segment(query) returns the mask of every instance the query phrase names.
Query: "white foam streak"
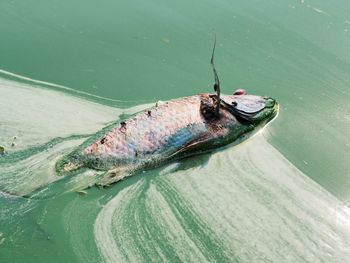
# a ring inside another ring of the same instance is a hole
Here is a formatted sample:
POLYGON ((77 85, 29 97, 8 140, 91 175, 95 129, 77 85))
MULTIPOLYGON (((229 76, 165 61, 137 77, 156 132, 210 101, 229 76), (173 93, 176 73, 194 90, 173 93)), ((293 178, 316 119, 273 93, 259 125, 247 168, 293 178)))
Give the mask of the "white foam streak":
MULTIPOLYGON (((98 249, 103 256, 106 262, 125 262, 127 261, 123 254, 122 255, 121 248, 116 244, 114 233, 119 234, 114 230, 115 222, 115 217, 122 213, 126 209, 128 204, 137 191, 139 191, 142 184, 142 180, 140 182, 124 189, 103 208, 96 219, 94 226, 95 239, 98 245, 98 249)), ((141 260, 136 253, 133 259, 134 263, 136 259, 141 260)))
POLYGON ((21 150, 26 148, 30 145, 43 143, 55 137, 63 137, 75 134, 86 134, 95 132, 109 122, 115 119, 121 114, 122 110, 109 107, 90 102, 61 93, 41 88, 36 88, 29 85, 0 78, 0 101, 1 107, 0 118, 1 122, 0 131, 1 136, 0 143, 8 149, 15 150, 21 150), (11 142, 13 136, 17 136, 16 147, 8 147, 11 142))
POLYGON ((29 83, 33 85, 33 84, 55 88, 71 92, 75 94, 80 94, 89 97, 91 97, 108 101, 116 102, 121 103, 126 103, 126 101, 118 100, 104 97, 96 95, 86 92, 77 90, 61 85, 55 84, 50 82, 38 80, 24 76, 14 73, 1 69, 0 68, 0 73, 5 75, 7 76, 14 77, 19 80, 31 82, 29 83))
MULTIPOLYGON (((176 248, 176 251, 181 262, 203 262, 207 260, 190 236, 183 227, 178 219, 167 202, 164 198, 161 192, 158 191, 155 185, 151 185, 147 191, 146 200, 146 208, 151 214, 153 219, 157 224, 161 226, 162 233, 161 233, 169 246, 176 248)), ((161 250, 157 252, 160 256, 162 254, 161 250)), ((161 259, 164 261, 167 261, 166 257, 161 259)))
POLYGON ((256 136, 252 141, 239 149, 232 149, 225 153, 219 153, 210 160, 211 164, 220 164, 220 170, 209 164, 209 171, 199 171, 195 174, 187 174, 170 177, 167 179, 186 200, 192 200, 191 204, 195 209, 215 231, 222 239, 227 248, 239 252, 241 258, 248 262, 256 261, 262 258, 268 258, 276 262, 289 261, 299 262, 305 260, 311 262, 315 262, 327 259, 333 262, 343 262, 349 255, 349 248, 346 244, 350 241, 350 224, 339 225, 334 216, 334 210, 344 217, 348 217, 340 203, 327 192, 300 172, 260 136, 256 136), (214 173, 217 169, 221 173, 214 173))
MULTIPOLYGON (((141 105, 126 109, 120 109, 106 106, 48 89, 34 86, 7 79, 0 78, 0 146, 4 147, 6 152, 10 154, 17 152, 26 156, 15 163, 11 162, 1 164, 0 190, 13 194, 24 195, 47 184, 62 178, 57 176, 54 171, 54 165, 59 156, 66 154, 83 141, 90 134, 94 134, 109 123, 116 120, 122 114, 132 114, 151 105, 141 105), (34 152, 35 148, 45 145, 38 152, 34 152), (77 134, 82 139, 76 139, 77 134)), ((91 177, 85 177, 86 182, 79 182, 75 187, 92 183, 91 177)), ((0 72, 27 80, 28 78, 0 70, 0 72)), ((33 80, 36 84, 58 85, 33 80)))

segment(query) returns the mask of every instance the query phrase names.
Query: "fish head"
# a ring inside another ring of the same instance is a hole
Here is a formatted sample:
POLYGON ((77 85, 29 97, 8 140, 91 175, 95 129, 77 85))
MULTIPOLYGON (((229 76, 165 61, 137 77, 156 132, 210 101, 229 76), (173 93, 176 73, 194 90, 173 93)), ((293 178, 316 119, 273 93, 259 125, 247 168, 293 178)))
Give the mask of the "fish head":
POLYGON ((248 95, 245 90, 238 90, 232 95, 221 95, 222 106, 225 110, 229 112, 236 117, 238 121, 245 123, 250 123, 256 126, 264 125, 268 122, 272 120, 277 114, 279 109, 279 105, 275 98, 270 97, 253 95, 248 95))

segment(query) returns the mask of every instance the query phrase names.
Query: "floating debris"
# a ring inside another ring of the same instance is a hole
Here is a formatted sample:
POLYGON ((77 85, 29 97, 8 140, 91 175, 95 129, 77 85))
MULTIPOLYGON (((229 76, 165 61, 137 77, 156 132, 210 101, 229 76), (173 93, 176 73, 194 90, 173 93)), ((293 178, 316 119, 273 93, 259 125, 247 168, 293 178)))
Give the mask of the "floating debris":
POLYGON ((0 146, 0 155, 4 155, 5 153, 5 148, 2 146, 0 146))

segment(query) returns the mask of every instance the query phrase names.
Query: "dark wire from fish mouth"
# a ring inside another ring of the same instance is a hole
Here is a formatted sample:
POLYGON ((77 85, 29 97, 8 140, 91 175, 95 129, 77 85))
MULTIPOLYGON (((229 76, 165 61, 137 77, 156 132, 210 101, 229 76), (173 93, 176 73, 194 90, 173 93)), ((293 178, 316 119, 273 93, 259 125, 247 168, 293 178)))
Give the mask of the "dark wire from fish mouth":
POLYGON ((210 63, 212 66, 213 71, 214 75, 214 91, 216 92, 215 99, 215 116, 219 116, 220 105, 221 106, 229 111, 232 115, 250 123, 254 123, 253 118, 259 111, 254 113, 248 113, 241 111, 240 110, 236 108, 237 104, 235 101, 230 104, 227 103, 220 98, 221 91, 220 88, 220 81, 214 63, 214 57, 216 45, 216 33, 214 39, 214 44, 211 58, 210 63))
POLYGON ((221 91, 220 88, 220 82, 214 63, 214 56, 216 45, 216 34, 215 34, 213 50, 212 49, 212 54, 210 63, 211 63, 214 75, 214 82, 215 80, 214 86, 214 90, 216 93, 216 101, 215 112, 217 116, 219 116, 220 102, 221 101, 220 96, 221 91))

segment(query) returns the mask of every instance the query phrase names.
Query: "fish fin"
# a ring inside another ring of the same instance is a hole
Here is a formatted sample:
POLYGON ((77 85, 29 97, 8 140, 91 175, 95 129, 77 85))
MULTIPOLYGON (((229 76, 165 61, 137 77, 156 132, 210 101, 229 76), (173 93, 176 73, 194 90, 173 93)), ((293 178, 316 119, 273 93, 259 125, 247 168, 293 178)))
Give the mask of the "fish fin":
MULTIPOLYGON (((170 159, 171 159, 175 156, 181 153, 185 153, 188 152, 188 156, 190 156, 192 150, 197 150, 199 145, 208 141, 209 141, 209 136, 206 136, 199 140, 194 140, 185 145, 184 147, 175 152, 167 158, 170 159)), ((203 150, 204 153, 207 150, 203 150)))
POLYGON ((106 187, 110 185, 118 182, 122 180, 126 177, 130 176, 134 173, 130 172, 130 168, 123 168, 119 167, 114 169, 109 170, 102 175, 100 180, 96 183, 97 186, 106 187))
POLYGON ((197 138, 189 142, 183 147, 177 151, 172 154, 168 159, 170 159, 178 154, 182 153, 186 153, 186 157, 189 156, 196 154, 199 152, 205 153, 206 152, 210 152, 213 148, 217 148, 218 146, 216 138, 219 137, 225 136, 226 133, 227 135, 228 129, 217 123, 212 123, 210 126, 210 133, 207 134, 201 137, 202 138, 197 138), (215 137, 212 136, 213 133, 215 133, 215 137))

